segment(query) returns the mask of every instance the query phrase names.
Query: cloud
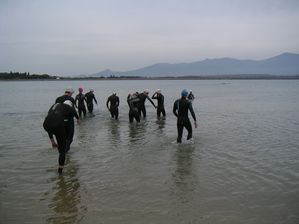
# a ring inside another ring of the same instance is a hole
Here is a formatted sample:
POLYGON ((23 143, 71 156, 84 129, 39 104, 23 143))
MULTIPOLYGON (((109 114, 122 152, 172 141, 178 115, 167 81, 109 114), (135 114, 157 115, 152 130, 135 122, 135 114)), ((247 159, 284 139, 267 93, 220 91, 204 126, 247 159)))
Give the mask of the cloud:
POLYGON ((219 57, 226 56, 231 57, 256 59, 270 56, 286 51, 299 52, 299 32, 297 28, 299 19, 299 2, 294 0, 274 0, 248 1, 234 0, 226 1, 214 0, 208 1, 194 0, 180 1, 176 0, 152 1, 139 0, 109 1, 72 1, 68 0, 40 1, 35 0, 19 1, 0 1, 0 66, 1 70, 40 71, 50 73, 74 74, 79 73, 90 73, 109 68, 116 70, 128 70, 159 62, 167 62, 171 63, 195 61, 210 57, 219 57))

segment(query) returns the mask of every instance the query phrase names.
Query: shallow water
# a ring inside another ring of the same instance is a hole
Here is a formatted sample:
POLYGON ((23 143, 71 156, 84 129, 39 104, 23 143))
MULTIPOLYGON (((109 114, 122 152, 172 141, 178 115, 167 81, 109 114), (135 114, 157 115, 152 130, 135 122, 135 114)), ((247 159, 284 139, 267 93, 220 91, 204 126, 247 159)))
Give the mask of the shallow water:
POLYGON ((216 80, 212 81, 82 81, 0 82, 0 179, 0 223, 179 223, 278 223, 295 224, 299 222, 299 81, 244 81, 231 81, 216 80), (95 94, 100 103, 95 109, 94 116, 89 116, 76 126, 74 141, 67 157, 66 166, 62 176, 57 175, 57 165, 58 153, 51 148, 46 132, 42 128, 43 120, 49 108, 57 96, 61 95, 65 86, 73 86, 76 90, 80 85, 86 90, 92 86, 95 90, 95 94), (176 120, 172 112, 173 101, 179 97, 181 88, 192 89, 197 99, 192 103, 198 119, 199 127, 193 130, 194 139, 191 143, 184 140, 182 144, 177 144, 176 120), (147 102, 147 119, 138 124, 128 124, 127 93, 149 89, 150 95, 160 87, 165 98, 167 116, 165 120, 158 120, 154 108, 147 102), (112 120, 105 106, 106 99, 113 91, 117 92, 121 100, 119 121, 112 120))

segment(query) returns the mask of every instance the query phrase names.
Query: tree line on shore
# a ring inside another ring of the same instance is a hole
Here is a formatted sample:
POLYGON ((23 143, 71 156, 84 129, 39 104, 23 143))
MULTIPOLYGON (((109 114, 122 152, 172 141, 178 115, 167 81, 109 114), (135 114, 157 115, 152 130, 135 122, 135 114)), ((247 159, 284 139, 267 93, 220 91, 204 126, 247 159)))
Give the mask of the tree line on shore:
POLYGON ((14 72, 10 71, 12 72, 0 72, 0 79, 3 80, 30 80, 35 79, 33 80, 40 79, 57 79, 57 77, 55 76, 51 76, 47 74, 31 74, 28 72, 14 72))

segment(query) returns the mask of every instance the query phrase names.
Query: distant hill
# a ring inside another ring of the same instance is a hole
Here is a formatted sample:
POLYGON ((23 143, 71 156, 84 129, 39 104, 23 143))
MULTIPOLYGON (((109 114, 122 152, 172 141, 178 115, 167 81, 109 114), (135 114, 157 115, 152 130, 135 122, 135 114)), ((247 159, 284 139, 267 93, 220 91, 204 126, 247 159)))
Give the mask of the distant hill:
POLYGON ((299 75, 299 54, 289 53, 284 53, 277 56, 262 60, 241 60, 230 58, 208 59, 191 63, 181 63, 175 64, 161 63, 155 64, 142 68, 134 70, 122 72, 107 70, 91 75, 93 77, 124 76, 148 76, 152 77, 173 76, 175 77, 180 76, 198 76, 233 75, 278 75, 282 76, 295 75, 299 75))

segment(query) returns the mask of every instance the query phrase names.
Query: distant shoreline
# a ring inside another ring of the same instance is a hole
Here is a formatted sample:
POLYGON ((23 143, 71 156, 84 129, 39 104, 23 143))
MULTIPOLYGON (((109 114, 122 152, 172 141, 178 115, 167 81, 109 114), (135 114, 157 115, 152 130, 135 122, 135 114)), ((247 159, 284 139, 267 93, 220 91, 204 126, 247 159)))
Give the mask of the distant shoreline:
POLYGON ((8 73, 0 73, 0 81, 25 81, 32 80, 45 81, 49 81, 53 80, 53 81, 76 80, 295 80, 299 79, 299 75, 278 75, 256 74, 250 74, 228 75, 194 75, 187 76, 189 75, 183 76, 118 76, 110 75, 112 76, 89 77, 71 77, 55 76, 51 76, 47 74, 34 74, 14 72, 8 73))
POLYGON ((49 78, 42 78, 26 79, 20 78, 6 79, 0 78, 0 81, 67 81, 71 80, 76 81, 88 80, 99 81, 112 81, 117 80, 115 81, 124 80, 299 80, 299 75, 293 76, 227 76, 223 75, 225 76, 197 76, 175 77, 112 77, 114 78, 108 77, 93 77, 77 78, 71 77, 49 78))

